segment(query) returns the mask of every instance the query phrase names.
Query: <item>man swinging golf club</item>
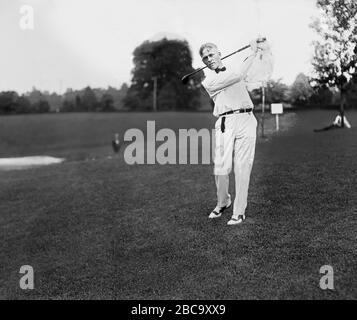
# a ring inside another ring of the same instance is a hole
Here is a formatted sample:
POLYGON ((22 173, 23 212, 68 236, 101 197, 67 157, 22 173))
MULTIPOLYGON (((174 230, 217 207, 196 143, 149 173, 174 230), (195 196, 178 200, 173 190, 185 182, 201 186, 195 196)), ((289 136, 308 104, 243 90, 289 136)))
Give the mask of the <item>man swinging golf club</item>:
POLYGON ((254 107, 247 90, 247 83, 252 82, 266 81, 271 76, 273 65, 273 61, 270 49, 266 41, 258 38, 250 43, 251 54, 240 67, 237 63, 223 65, 220 52, 214 43, 205 43, 200 47, 199 52, 203 62, 208 67, 202 84, 214 102, 213 116, 219 117, 215 124, 214 174, 217 191, 217 205, 208 218, 219 218, 225 210, 231 206, 232 202, 228 189, 229 185, 229 176, 232 166, 232 159, 234 164, 236 194, 233 209, 233 214, 227 225, 234 225, 239 224, 245 220, 249 182, 255 153, 256 133, 257 121, 252 111, 254 107))

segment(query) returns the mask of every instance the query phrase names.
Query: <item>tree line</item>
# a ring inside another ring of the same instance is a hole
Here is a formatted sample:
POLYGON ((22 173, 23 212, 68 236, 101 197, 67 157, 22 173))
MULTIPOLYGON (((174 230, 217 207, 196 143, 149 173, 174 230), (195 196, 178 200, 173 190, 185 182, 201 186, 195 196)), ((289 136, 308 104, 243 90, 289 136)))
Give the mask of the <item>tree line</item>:
POLYGON ((81 90, 67 89, 64 94, 50 93, 46 91, 42 92, 34 87, 31 92, 20 95, 14 91, 8 91, 0 92, 0 114, 40 113, 53 112, 105 112, 118 111, 124 109, 123 99, 127 93, 128 87, 125 83, 119 89, 112 87, 105 89, 87 87, 81 90))
MULTIPOLYGON (((145 90, 140 90, 137 85, 129 87, 124 83, 120 89, 112 88, 102 89, 87 87, 81 90, 75 90, 69 89, 62 95, 55 93, 41 92, 35 88, 30 92, 20 95, 13 91, 0 92, 0 114, 44 113, 49 112, 96 112, 135 111, 148 111, 153 110, 153 83, 143 86, 145 90)), ((300 73, 296 78, 293 84, 289 86, 283 83, 281 79, 268 81, 264 86, 266 104, 277 103, 283 103, 285 107, 306 108, 338 108, 341 101, 341 92, 336 88, 329 87, 325 84, 313 86, 315 79, 300 73)), ((157 111, 169 110, 212 110, 212 102, 203 88, 197 83, 191 83, 189 88, 185 88, 178 80, 176 84, 172 81, 161 86, 158 83, 157 111), (184 89, 189 91, 190 95, 185 95, 184 89), (175 87, 180 88, 176 92, 175 87), (181 99, 177 98, 182 95, 181 99)), ((357 76, 353 75, 346 85, 345 108, 357 108, 357 76)), ((259 108, 262 101, 262 87, 251 89, 250 93, 253 103, 259 108)))

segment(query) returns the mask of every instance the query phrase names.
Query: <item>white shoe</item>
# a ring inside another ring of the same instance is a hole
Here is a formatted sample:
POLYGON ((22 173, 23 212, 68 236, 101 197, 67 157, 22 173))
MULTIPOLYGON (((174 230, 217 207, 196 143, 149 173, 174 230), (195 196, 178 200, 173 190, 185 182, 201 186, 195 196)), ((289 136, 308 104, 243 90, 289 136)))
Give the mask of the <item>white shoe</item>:
POLYGON ((245 219, 245 215, 239 215, 238 218, 233 218, 232 216, 231 220, 228 221, 227 225, 236 225, 242 223, 245 219))
POLYGON ((223 207, 218 207, 218 206, 210 213, 209 217, 210 219, 219 218, 222 214, 224 211, 224 210, 228 209, 231 205, 232 203, 230 198, 229 201, 227 205, 223 207))

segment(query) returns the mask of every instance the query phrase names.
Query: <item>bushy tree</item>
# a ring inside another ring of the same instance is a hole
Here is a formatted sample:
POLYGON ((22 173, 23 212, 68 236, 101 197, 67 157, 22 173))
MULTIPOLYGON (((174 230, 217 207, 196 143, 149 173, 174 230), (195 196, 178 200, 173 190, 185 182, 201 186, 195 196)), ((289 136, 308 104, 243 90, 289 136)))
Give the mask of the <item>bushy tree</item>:
POLYGON ((50 111, 57 111, 61 108, 62 100, 60 95, 56 93, 51 93, 53 94, 44 95, 43 98, 48 101, 48 102, 50 106, 50 111))
POLYGON ((65 99, 62 104, 61 111, 64 112, 72 112, 76 111, 75 103, 73 101, 65 99))
POLYGON ((313 93, 313 89, 311 85, 310 86, 309 78, 305 75, 303 73, 299 73, 294 82, 290 87, 287 94, 288 94, 288 99, 292 104, 297 105, 299 106, 308 104, 309 100, 313 93))
POLYGON ((0 95, 0 113, 7 114, 16 112, 16 102, 18 98, 18 94, 16 92, 12 91, 7 91, 5 92, 1 92, 0 95))
MULTIPOLYGON (((265 88, 265 102, 266 104, 287 102, 288 100, 288 91, 289 87, 286 84, 282 83, 282 79, 275 80, 271 79, 266 83, 265 88)), ((250 92, 250 95, 254 104, 259 105, 262 101, 262 87, 255 89, 250 92)))
POLYGON ((273 80, 269 80, 267 83, 266 92, 266 102, 269 103, 277 103, 286 102, 288 101, 288 97, 287 95, 289 87, 286 84, 282 83, 281 79, 276 80, 278 81, 273 80))
POLYGON ((34 112, 34 111, 30 102, 28 98, 23 95, 19 97, 16 102, 16 113, 21 113, 19 114, 28 113, 34 112))
POLYGON ((309 100, 309 102, 312 106, 321 107, 325 107, 330 106, 333 102, 334 94, 330 88, 325 84, 323 84, 314 88, 313 94, 311 96, 309 100))
MULTIPOLYGON (((131 109, 152 109, 153 103, 154 79, 157 79, 157 97, 165 95, 166 102, 169 94, 175 95, 176 102, 175 109, 180 109, 197 108, 197 105, 192 104, 192 100, 199 95, 199 88, 192 83, 187 86, 182 85, 181 80, 183 75, 193 71, 192 64, 192 56, 187 42, 180 40, 167 40, 166 38, 159 41, 146 41, 135 49, 133 55, 134 68, 132 71, 132 82, 130 87, 124 100, 124 104, 131 109), (160 93, 165 87, 166 93, 160 93)), ((158 108, 160 111, 160 105, 158 100, 158 108)))
POLYGON ((84 92, 81 101, 83 108, 86 111, 96 111, 96 110, 98 106, 98 102, 96 97, 92 89, 88 86, 84 89, 84 92))
POLYGON ((106 111, 104 112, 114 111, 114 102, 113 98, 110 94, 106 93, 104 93, 99 104, 100 106, 100 111, 106 111))
POLYGON ((124 109, 124 104, 123 100, 125 97, 127 93, 129 88, 127 84, 125 83, 123 83, 119 89, 114 88, 110 86, 108 88, 106 91, 106 93, 110 95, 113 99, 113 106, 115 110, 120 110, 124 109))
POLYGON ((312 62, 316 75, 315 82, 317 86, 337 87, 341 92, 340 112, 343 120, 344 107, 346 100, 346 91, 348 88, 347 84, 349 79, 356 71, 356 66, 357 60, 356 56, 357 28, 357 0, 317 0, 317 5, 321 13, 320 18, 315 19, 311 26, 320 36, 321 40, 313 42, 315 50, 312 62))
POLYGON ((33 112, 38 113, 45 113, 50 111, 50 106, 47 100, 41 100, 33 104, 33 112))
POLYGON ((27 97, 32 105, 39 102, 42 98, 43 100, 43 96, 42 92, 35 87, 32 87, 32 91, 26 94, 27 97))

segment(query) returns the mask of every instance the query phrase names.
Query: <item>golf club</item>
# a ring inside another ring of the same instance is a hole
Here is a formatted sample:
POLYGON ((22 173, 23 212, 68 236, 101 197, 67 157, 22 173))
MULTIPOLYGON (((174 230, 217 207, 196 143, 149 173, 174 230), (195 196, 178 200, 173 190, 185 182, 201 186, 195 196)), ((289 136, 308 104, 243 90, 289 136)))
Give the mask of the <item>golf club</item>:
MULTIPOLYGON (((206 66, 192 72, 188 74, 183 76, 181 80, 183 84, 187 84, 188 81, 190 77, 203 70, 208 67, 206 66)), ((247 49, 251 46, 249 45, 247 45, 227 55, 220 59, 222 60, 247 49)), ((263 42, 267 39, 265 38, 261 38, 261 39, 257 41, 258 43, 263 42)))

